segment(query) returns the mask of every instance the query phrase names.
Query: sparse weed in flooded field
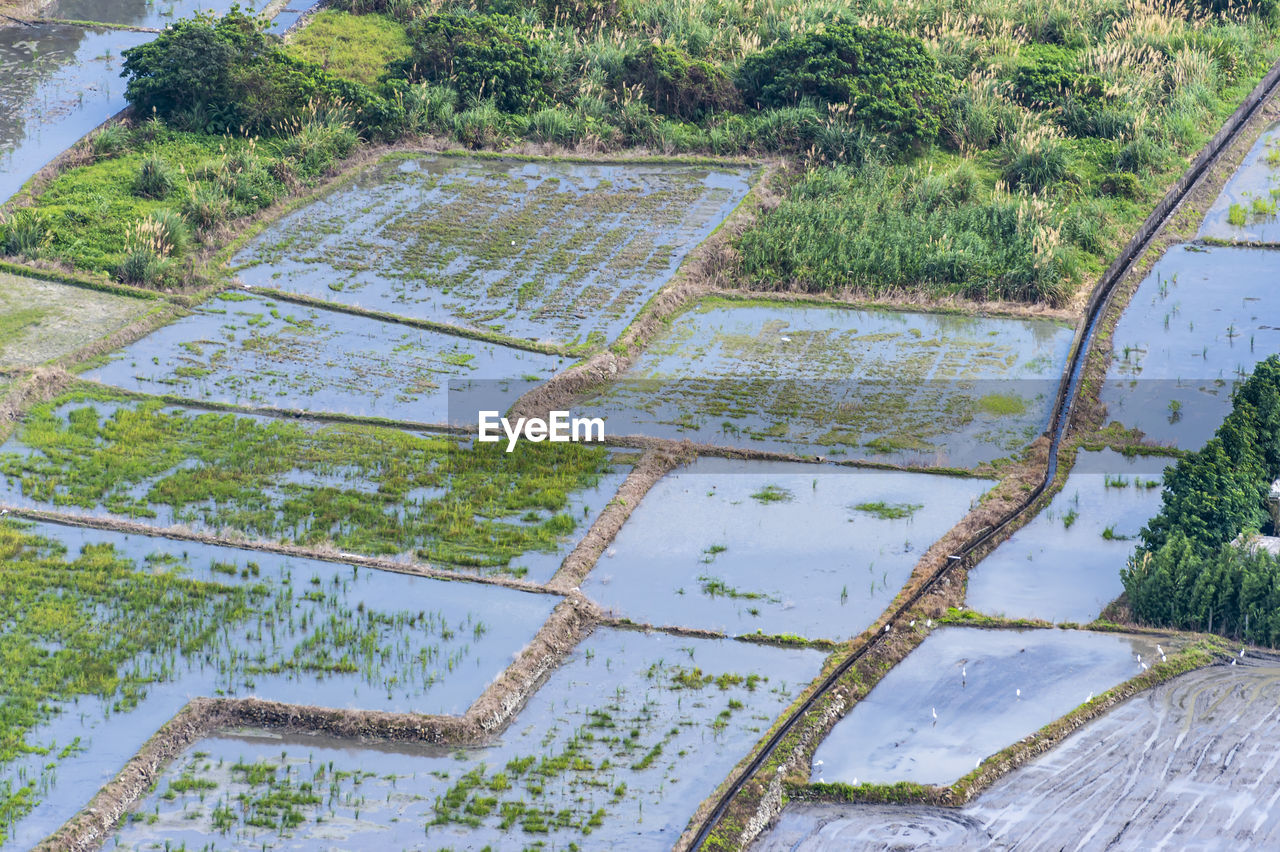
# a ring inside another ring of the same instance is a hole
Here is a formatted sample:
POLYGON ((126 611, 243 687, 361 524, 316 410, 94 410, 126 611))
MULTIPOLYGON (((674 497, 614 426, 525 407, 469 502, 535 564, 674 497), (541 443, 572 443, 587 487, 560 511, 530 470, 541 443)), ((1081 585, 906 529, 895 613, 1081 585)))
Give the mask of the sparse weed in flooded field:
POLYGON ((514 842, 604 848, 634 843, 636 830, 666 846, 675 842, 693 809, 806 682, 820 668, 823 654, 810 649, 783 649, 719 640, 684 639, 601 629, 544 684, 497 743, 463 750, 353 752, 332 742, 219 737, 204 741, 167 771, 150 798, 139 805, 117 837, 122 850, 185 842, 196 845, 214 832, 242 847, 285 839, 299 849, 319 848, 331 826, 342 825, 348 844, 366 846, 373 839, 396 848, 427 846, 505 847, 514 842))
MULTIPOLYGON (((92 696, 103 700, 110 712, 128 712, 145 694, 149 685, 173 667, 173 657, 200 654, 217 644, 224 630, 249 618, 268 597, 266 590, 252 585, 233 586, 195 581, 157 565, 145 572, 107 546, 88 547, 78 555, 67 554, 55 543, 31 534, 16 522, 0 521, 0 623, 4 623, 3 648, 4 663, 0 671, 0 772, 22 754, 56 755, 67 743, 31 742, 28 735, 56 712, 56 706, 92 696)), ((58 763, 52 761, 36 773, 5 774, 0 783, 0 837, 35 806, 52 780, 58 763)))
POLYGON ((647 298, 674 273, 685 255, 723 220, 748 190, 748 171, 660 165, 393 156, 362 172, 352 183, 327 193, 268 227, 231 259, 246 283, 477 330, 580 347, 597 345, 615 338, 647 298))
MULTIPOLYGON (((149 737, 158 715, 164 718, 192 696, 257 696, 309 705, 446 714, 462 713, 536 631, 551 610, 551 600, 504 589, 441 581, 246 550, 63 525, 0 523, 6 565, 0 615, 17 632, 5 638, 7 653, 15 662, 0 710, 0 786, 9 785, 5 833, 15 826, 24 838, 62 814, 84 785, 75 777, 59 778, 60 761, 77 754, 94 763, 124 759, 149 737), (21 823, 24 812, 41 799, 49 804, 32 823, 21 823), (31 678, 28 690, 14 686, 24 676, 31 678)), ((179 780, 173 788, 203 792, 204 786, 179 780)))

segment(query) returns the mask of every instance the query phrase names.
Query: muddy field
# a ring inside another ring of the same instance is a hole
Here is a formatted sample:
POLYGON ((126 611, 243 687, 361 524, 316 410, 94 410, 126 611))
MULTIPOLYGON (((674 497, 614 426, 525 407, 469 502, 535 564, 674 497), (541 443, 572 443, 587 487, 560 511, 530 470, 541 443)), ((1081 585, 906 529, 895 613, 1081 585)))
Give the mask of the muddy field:
POLYGON ((1280 815, 1273 778, 1280 755, 1280 667, 1246 661, 1244 665, 1214 667, 1193 672, 1136 697, 1065 740, 1059 747, 995 784, 973 804, 956 810, 917 806, 792 805, 753 850, 994 848, 998 849, 1135 848, 1263 849, 1280 843, 1280 815))
POLYGON ((114 295, 0 272, 0 368, 30 367, 71 354, 77 350, 111 334, 159 306, 157 302, 114 295))

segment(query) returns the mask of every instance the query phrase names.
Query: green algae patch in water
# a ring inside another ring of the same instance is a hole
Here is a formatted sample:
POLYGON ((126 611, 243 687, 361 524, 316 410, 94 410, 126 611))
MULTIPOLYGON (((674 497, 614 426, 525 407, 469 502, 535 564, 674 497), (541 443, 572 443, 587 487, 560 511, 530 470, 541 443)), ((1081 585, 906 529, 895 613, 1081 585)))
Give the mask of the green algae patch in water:
POLYGON ((1073 331, 1057 322, 778 304, 739 304, 712 299, 678 317, 613 385, 578 402, 576 414, 605 417, 608 435, 642 434, 713 445, 915 464, 970 467, 1015 453, 1044 430, 1073 331))
POLYGON ((0 573, 0 615, 5 622, 6 682, 0 705, 0 791, 19 805, 0 827, 26 849, 63 823, 117 773, 144 742, 193 696, 248 696, 314 706, 461 715, 538 631, 557 599, 485 585, 444 581, 256 551, 71 526, 0 522, 5 571, 0 573))
POLYGON ((673 274, 683 258, 724 219, 747 193, 749 172, 683 166, 432 157, 390 158, 273 224, 245 246, 231 261, 243 282, 350 305, 506 335, 568 345, 603 343, 616 337, 646 301, 673 274))

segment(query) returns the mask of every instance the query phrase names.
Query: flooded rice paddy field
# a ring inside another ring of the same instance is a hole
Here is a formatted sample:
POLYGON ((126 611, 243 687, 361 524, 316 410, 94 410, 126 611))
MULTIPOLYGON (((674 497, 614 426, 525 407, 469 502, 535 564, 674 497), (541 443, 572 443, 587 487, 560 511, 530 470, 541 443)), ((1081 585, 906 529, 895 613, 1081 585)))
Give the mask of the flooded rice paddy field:
POLYGON ((232 292, 223 293, 188 316, 113 354, 111 362, 88 373, 87 378, 143 393, 174 395, 194 400, 370 416, 429 424, 473 425, 479 409, 504 411, 533 384, 544 381, 568 363, 564 358, 362 317, 232 292))
POLYGON ((231 260, 244 282, 356 306, 519 337, 566 344, 601 344, 616 337, 650 296, 671 277, 685 255, 726 217, 748 191, 749 172, 674 166, 422 157, 386 159, 338 188, 272 224, 231 260))
MULTIPOLYGON (((182 18, 191 17, 199 13, 223 15, 237 3, 245 13, 262 11, 269 4, 269 0, 53 0, 41 10, 42 17, 80 21, 89 21, 135 27, 161 28, 182 18)), ((299 5, 306 5, 304 0, 299 0, 299 5)))
POLYGON ((1157 457, 1127 457, 1110 450, 1101 452, 1080 452, 1065 485, 1045 509, 969 572, 966 603, 974 611, 1016 619, 1040 619, 1056 623, 1093 621, 1124 590, 1119 575, 1133 551, 1139 531, 1161 508, 1161 470, 1171 460, 1157 457))
POLYGON ((20 25, 0 27, 0 204, 9 199, 26 181, 61 152, 124 107, 125 83, 120 77, 122 51, 153 39, 153 33, 87 28, 74 25, 50 24, 30 27, 20 25))
POLYGON ((314 706, 456 715, 464 713, 537 632, 559 598, 476 584, 435 580, 322 561, 140 535, 42 523, 0 522, 0 541, 6 552, 6 613, 6 658, 30 673, 20 693, 6 693, 0 771, 1 802, 30 784, 35 807, 10 828, 10 839, 23 848, 57 828, 118 772, 147 738, 194 696, 249 696, 314 706), (100 688, 94 688, 94 665, 108 665, 113 676, 100 688))
POLYGON ((1280 844, 1280 812, 1277 808, 1276 776, 1280 755, 1277 708, 1280 704, 1280 669, 1269 663, 1258 666, 1217 666, 1192 672, 1133 698, 1065 739, 1060 745, 996 783, 973 803, 957 810, 922 806, 792 805, 784 811, 777 825, 751 848, 757 852, 787 850, 916 848, 920 849, 993 848, 997 849, 1130 848, 1263 849, 1280 844))
POLYGON ((808 454, 870 458, 893 462, 969 467, 1014 453, 1044 430, 1073 330, 1057 322, 793 305, 736 304, 713 299, 679 316, 614 385, 578 404, 579 412, 606 416, 610 434, 642 434, 704 443, 808 454))
POLYGON ((816 751, 810 777, 813 781, 890 784, 901 781, 948 786, 975 768, 979 762, 1083 704, 1089 698, 1143 672, 1137 654, 1150 661, 1156 652, 1153 639, 1065 630, 988 630, 946 626, 935 630, 925 641, 893 669, 834 727, 816 751))
POLYGON ((1198 235, 1202 239, 1255 243, 1280 243, 1280 220, 1277 216, 1277 201, 1280 197, 1280 123, 1270 127, 1262 134, 1206 215, 1198 235))
POLYGON ((376 752, 331 742, 220 735, 199 743, 176 761, 112 842, 114 849, 147 849, 159 845, 199 847, 213 837, 216 843, 256 848, 264 844, 295 849, 366 848, 374 844, 395 849, 501 848, 542 843, 554 848, 661 848, 672 846, 695 809, 822 665, 820 652, 599 628, 555 671, 494 745, 449 754, 376 752))
POLYGON ((1272 284, 1279 255, 1267 250, 1189 245, 1172 247, 1151 269, 1120 319, 1113 335, 1113 358, 1100 399, 1108 407, 1107 419, 1141 429, 1151 442, 1193 450, 1204 445, 1230 410, 1231 389, 1260 361, 1280 350, 1280 294, 1272 284))
POLYGON ((66 356, 107 336, 158 306, 157 302, 114 295, 0 272, 0 369, 35 366, 55 358, 66 356))
POLYGON ((923 553, 970 510, 993 483, 987 480, 788 463, 703 458, 666 476, 648 492, 582 586, 583 592, 609 610, 640 623, 694 627, 739 634, 759 632, 841 640, 859 634, 886 609, 923 553))
POLYGON ((336 548, 343 552, 413 558, 456 569, 548 579, 625 478, 626 457, 616 460, 606 449, 578 444, 521 444, 510 454, 494 443, 474 445, 460 438, 384 428, 202 412, 145 401, 98 400, 74 393, 30 409, 13 437, 0 446, 0 500, 16 506, 129 519, 161 527, 175 525, 253 539, 336 548))

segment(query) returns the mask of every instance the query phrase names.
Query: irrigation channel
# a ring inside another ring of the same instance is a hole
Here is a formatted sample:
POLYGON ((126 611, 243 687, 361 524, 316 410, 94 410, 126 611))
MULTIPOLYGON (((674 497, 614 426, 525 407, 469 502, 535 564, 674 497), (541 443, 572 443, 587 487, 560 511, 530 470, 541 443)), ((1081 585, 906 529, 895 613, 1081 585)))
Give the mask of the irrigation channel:
POLYGON ((898 622, 954 568, 972 568, 985 549, 1036 507, 1057 475, 1058 457, 1063 439, 1069 429, 1081 378, 1100 322, 1119 283, 1129 274, 1165 223, 1260 108, 1280 87, 1280 64, 1274 66, 1159 203, 1095 286, 1072 347, 1069 361, 1061 379, 1046 436, 1051 441, 1043 477, 1019 503, 994 524, 971 537, 889 615, 885 628, 850 654, 776 728, 767 741, 725 789, 695 835, 691 848, 701 849, 738 794, 763 767, 781 743, 820 701, 857 663, 884 641, 891 626, 898 622))

